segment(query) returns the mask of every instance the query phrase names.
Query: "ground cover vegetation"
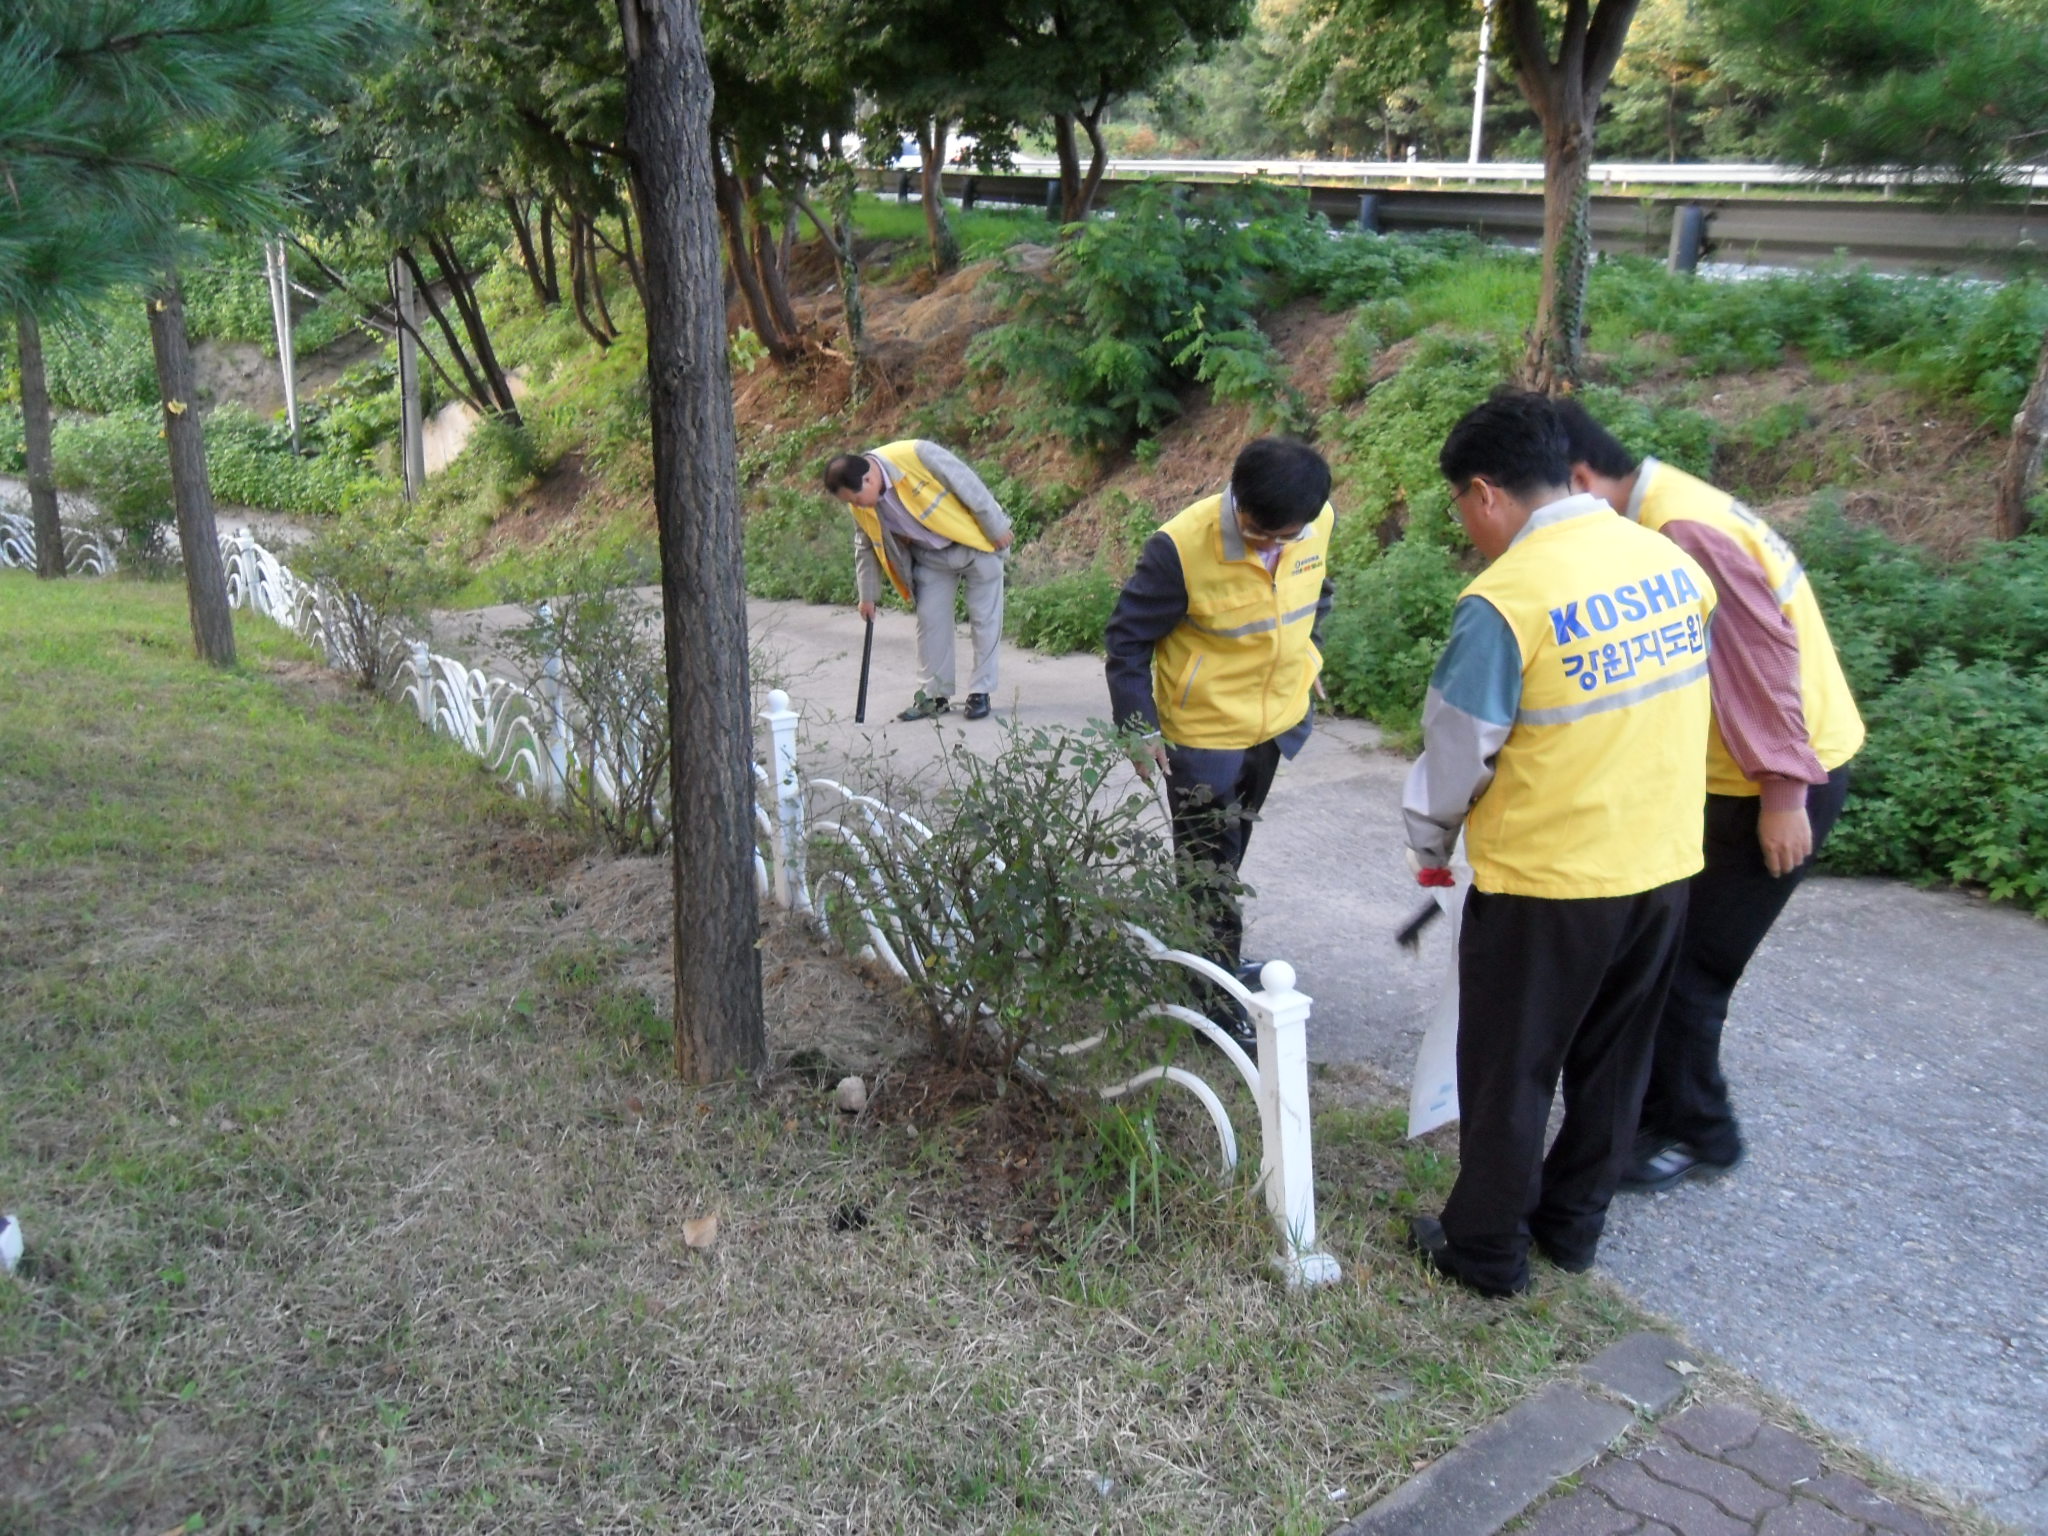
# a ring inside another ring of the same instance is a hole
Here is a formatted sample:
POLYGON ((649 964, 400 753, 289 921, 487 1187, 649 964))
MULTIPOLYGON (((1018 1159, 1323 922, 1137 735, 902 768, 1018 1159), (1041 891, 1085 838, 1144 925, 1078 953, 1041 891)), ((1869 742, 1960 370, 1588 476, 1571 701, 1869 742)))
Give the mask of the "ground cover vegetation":
POLYGON ((1272 1232, 1250 1199, 1211 1173, 1214 1141, 1163 1103, 1083 1120, 1028 1087, 906 1060, 898 1003, 791 928, 765 928, 771 1068, 712 1089, 682 1085, 668 1067, 666 872, 657 861, 596 859, 405 716, 336 680, 263 620, 244 623, 235 670, 194 664, 176 589, 130 581, 47 583, 0 575, 0 954, 0 1179, 28 1226, 28 1259, 0 1295, 0 1523, 24 1530, 492 1530, 579 1519, 592 1528, 1181 1529, 1319 1531, 1636 1321, 1601 1283, 1545 1271, 1531 1302, 1505 1311, 1428 1279, 1396 1245, 1400 1215, 1448 1186, 1447 1159, 1333 1079, 1318 1110, 1320 1224, 1349 1278, 1312 1299, 1287 1296, 1263 1272, 1272 1232), (863 1115, 835 1110, 831 1085, 848 1070, 875 1085, 863 1115))

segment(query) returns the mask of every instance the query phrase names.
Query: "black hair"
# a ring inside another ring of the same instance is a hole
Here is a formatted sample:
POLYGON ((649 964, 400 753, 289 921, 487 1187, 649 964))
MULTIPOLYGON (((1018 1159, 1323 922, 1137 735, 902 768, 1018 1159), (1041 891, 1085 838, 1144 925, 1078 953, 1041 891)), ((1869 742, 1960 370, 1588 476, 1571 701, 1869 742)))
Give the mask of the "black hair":
POLYGON ((833 457, 826 465, 823 478, 827 491, 836 494, 842 492, 857 492, 862 488, 873 463, 867 455, 858 453, 842 453, 833 457))
POLYGON ((1619 480, 1638 469, 1640 460, 1631 453, 1575 399, 1565 398, 1553 401, 1553 407, 1566 435, 1570 457, 1574 464, 1585 464, 1597 474, 1619 480))
POLYGON ((1448 434, 1439 456, 1440 471, 1453 486, 1460 487, 1481 476, 1516 496, 1569 486, 1571 463, 1569 444, 1552 401, 1543 394, 1503 386, 1461 418, 1448 434))
POLYGON ((1283 437, 1255 439, 1237 455, 1229 481, 1237 510, 1257 529, 1268 532, 1299 528, 1317 517, 1328 500, 1332 479, 1328 464, 1317 451, 1299 440, 1283 437))

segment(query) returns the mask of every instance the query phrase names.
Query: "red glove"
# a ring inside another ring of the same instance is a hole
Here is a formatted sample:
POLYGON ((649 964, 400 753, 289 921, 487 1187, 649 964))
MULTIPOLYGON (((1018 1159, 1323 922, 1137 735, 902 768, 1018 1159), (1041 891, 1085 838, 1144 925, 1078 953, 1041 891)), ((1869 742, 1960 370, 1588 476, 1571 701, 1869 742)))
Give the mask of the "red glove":
POLYGON ((1417 883, 1424 887, 1451 888, 1455 886, 1455 877, 1449 868, 1422 867, 1416 871, 1417 883))

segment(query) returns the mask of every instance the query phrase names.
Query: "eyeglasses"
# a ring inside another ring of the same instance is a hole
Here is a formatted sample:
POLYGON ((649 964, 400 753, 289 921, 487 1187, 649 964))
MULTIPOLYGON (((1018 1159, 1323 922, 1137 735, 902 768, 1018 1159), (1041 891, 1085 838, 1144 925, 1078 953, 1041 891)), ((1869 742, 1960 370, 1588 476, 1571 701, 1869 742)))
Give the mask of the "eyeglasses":
POLYGON ((1304 525, 1291 532, 1281 533, 1248 528, 1240 524, 1240 535, 1246 544, 1255 547, 1279 547, 1302 541, 1312 533, 1312 525, 1304 525))

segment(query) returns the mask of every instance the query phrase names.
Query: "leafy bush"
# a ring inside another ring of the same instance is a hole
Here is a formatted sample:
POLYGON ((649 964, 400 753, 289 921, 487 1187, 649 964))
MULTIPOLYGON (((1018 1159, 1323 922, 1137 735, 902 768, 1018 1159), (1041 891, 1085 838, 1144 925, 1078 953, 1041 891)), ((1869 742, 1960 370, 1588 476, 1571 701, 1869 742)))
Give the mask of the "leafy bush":
POLYGON ((1859 699, 1871 699, 1884 687, 1916 667, 1938 639, 1943 584, 1935 566, 1917 550, 1896 543, 1877 530, 1852 523, 1833 501, 1822 500, 1796 525, 1786 530, 1809 575, 1852 689, 1859 699))
POLYGON ((160 399, 147 319, 140 295, 129 294, 103 303, 82 317, 50 322, 43 330, 46 373, 50 395, 55 408, 105 414, 136 406, 154 406, 160 399))
POLYGON ((1102 652, 1105 628, 1118 596, 1119 584, 1099 565, 1063 574, 1030 586, 1013 587, 1006 593, 1006 628, 1018 644, 1047 653, 1102 652))
MULTIPOLYGON (((868 824, 863 836, 875 852, 891 930, 927 1013, 936 1051, 959 1063, 988 1059, 1005 1068, 1025 1055, 1040 1070, 1056 1071, 1063 1061, 1054 1048, 1132 1021, 1163 994, 1185 993, 1185 985, 1136 953, 1123 926, 1134 921, 1172 944, 1194 941, 1199 931, 1177 877, 1170 842, 1151 793, 1129 777, 1124 743, 1102 726, 1083 731, 1010 730, 993 759, 960 745, 946 756, 943 801, 921 811, 934 829, 929 841, 902 827, 868 824), (1109 791, 1120 775, 1128 789, 1109 791)), ((846 870, 847 844, 819 838, 810 851, 813 871, 823 869, 828 919, 857 938, 843 904, 832 901, 834 867, 846 870)))
POLYGON ((221 504, 311 515, 334 515, 353 499, 372 492, 378 484, 368 466, 343 450, 303 458, 292 451, 289 429, 282 420, 267 420, 238 404, 220 406, 204 422, 209 477, 216 500, 221 504))
POLYGON ((1445 231, 1416 235, 1386 235, 1355 229, 1291 248, 1299 254, 1287 275, 1292 292, 1319 296, 1332 311, 1373 302, 1436 276, 1460 262, 1484 258, 1485 248, 1475 236, 1462 231, 1445 231))
POLYGON ((545 701, 551 659, 560 658, 559 678, 573 738, 566 786, 568 807, 617 853, 656 852, 667 842, 669 729, 660 613, 633 590, 648 574, 631 556, 616 553, 574 556, 556 571, 551 597, 533 607, 528 624, 507 639, 522 664, 529 691, 545 701))
POLYGON ((389 501, 328 525, 292 556, 297 573, 323 590, 330 660, 366 691, 382 692, 391 685, 416 636, 426 632, 431 607, 454 587, 458 575, 445 558, 437 556, 425 534, 408 522, 403 502, 389 501))
POLYGON ((1655 404, 1604 386, 1589 386, 1579 396, 1589 412, 1637 456, 1652 456, 1702 478, 1712 478, 1719 429, 1711 418, 1687 408, 1655 404))
POLYGON ((1516 344, 1511 338, 1459 336, 1433 332, 1421 338, 1406 365, 1371 393, 1361 411, 1325 420, 1325 433, 1342 438, 1351 459, 1345 506, 1348 515, 1340 520, 1333 541, 1333 564, 1339 571, 1371 557, 1373 529, 1390 517, 1405 522, 1407 538, 1462 548, 1466 540, 1452 514, 1450 493, 1436 465, 1447 432, 1461 416, 1509 376, 1516 344))
POLYGON ((991 462, 973 466, 1009 517, 1017 545, 1028 544, 1070 510, 1078 498, 1077 490, 1064 483, 1041 485, 1012 474, 1000 465, 991 462))
POLYGON ((1368 716, 1399 735, 1412 734, 1418 726, 1429 679, 1448 634, 1457 595, 1470 578, 1451 551, 1442 545, 1412 538, 1399 541, 1360 568, 1340 567, 1334 606, 1323 633, 1324 685, 1332 704, 1344 712, 1368 716))
POLYGON ((62 489, 80 491, 91 497, 122 538, 124 560, 148 569, 162 566, 169 559, 169 530, 176 524, 168 457, 157 410, 153 407, 127 409, 96 419, 59 418, 52 432, 57 482, 62 489))
POLYGON ((1967 667, 1940 653, 1904 681, 1882 693, 1867 710, 1870 737, 1856 761, 1849 810, 1825 849, 1829 865, 1850 872, 1981 883, 1994 899, 2011 899, 2048 915, 2048 668, 2022 674, 2003 662, 1981 661, 1967 667))
POLYGON ((1324 238, 1292 199, 1263 189, 1227 189, 1203 198, 1184 198, 1165 185, 1148 185, 1118 207, 1116 219, 1091 222, 1061 245, 1048 278, 1010 273, 1017 318, 980 338, 969 356, 977 370, 1005 374, 1037 393, 1052 429, 1078 442, 1104 447, 1156 429, 1180 413, 1177 392, 1196 383, 1209 348, 1170 339, 1196 325, 1223 347, 1211 367, 1236 383, 1248 378, 1271 349, 1253 319, 1264 302, 1284 290, 1285 274, 1301 266, 1305 243, 1324 238))
POLYGON ((22 414, 18 406, 0 404, 0 473, 25 474, 27 466, 25 437, 22 414))
POLYGON ((854 526, 845 509, 819 492, 810 494, 779 487, 769 492, 765 503, 746 518, 744 535, 747 590, 754 596, 851 605, 857 601, 853 551, 854 526))

